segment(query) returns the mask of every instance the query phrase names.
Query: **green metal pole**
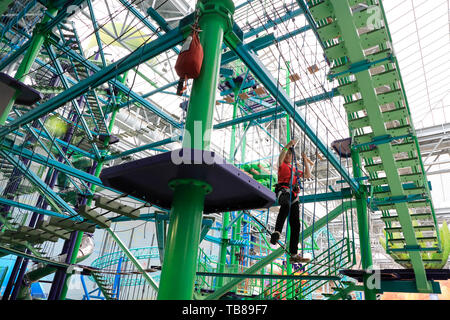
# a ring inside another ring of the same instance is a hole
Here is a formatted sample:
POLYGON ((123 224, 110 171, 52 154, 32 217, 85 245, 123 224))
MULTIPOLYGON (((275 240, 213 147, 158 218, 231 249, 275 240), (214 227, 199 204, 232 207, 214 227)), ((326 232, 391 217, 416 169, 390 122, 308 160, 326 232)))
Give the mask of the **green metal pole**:
MULTIPOLYGON (((46 33, 42 32, 38 26, 34 29, 34 33, 32 38, 31 43, 25 54, 23 59, 16 72, 15 77, 18 81, 23 81, 26 76, 29 72, 46 38, 46 33)), ((0 118, 0 125, 4 125, 13 106, 16 100, 20 93, 18 89, 9 102, 0 118)), ((58 12, 58 8, 49 7, 40 25, 44 25, 46 23, 50 20, 52 16, 55 16, 58 12)))
MULTIPOLYGON (((220 256, 219 263, 218 267, 219 273, 225 272, 226 258, 227 248, 229 243, 228 236, 228 228, 230 216, 230 212, 225 212, 223 215, 222 231, 222 235, 220 251, 220 256)), ((217 287, 221 287, 223 285, 224 277, 219 277, 217 280, 217 287)))
MULTIPOLYGON (((226 212, 223 214, 222 233, 222 240, 220 250, 219 267, 217 271, 221 273, 225 272, 226 256, 229 242, 228 237, 228 227, 230 220, 230 212, 226 212)), ((229 162, 234 162, 235 142, 235 137, 236 125, 233 125, 231 131, 231 137, 229 158, 229 162)), ((233 106, 233 119, 235 119, 237 115, 237 106, 238 102, 236 100, 233 106)), ((217 287, 221 287, 224 281, 224 277, 219 277, 217 280, 217 287)), ((234 245, 231 249, 231 257, 234 255, 234 245)), ((237 97, 236 91, 234 96, 237 97)), ((231 266, 231 259, 230 264, 231 266)))
POLYGON ((13 3, 13 0, 5 0, 0 3, 0 15, 3 15, 4 11, 5 13, 11 3, 13 3))
MULTIPOLYGON (((364 270, 371 268, 373 264, 370 240, 368 220, 368 215, 366 199, 367 199, 367 192, 362 189, 360 193, 356 194, 356 204, 357 212, 358 228, 360 243, 361 263, 364 270)), ((352 149, 352 156, 353 170, 355 178, 359 178, 362 177, 361 170, 361 159, 358 152, 352 149)), ((376 293, 375 288, 369 288, 369 283, 368 283, 370 275, 365 275, 363 279, 365 298, 367 300, 376 300, 376 293)))
MULTIPOLYGON (((211 191, 210 186, 201 181, 189 179, 179 179, 171 182, 170 186, 174 190, 170 221, 158 296, 158 300, 192 300, 196 274, 196 269, 205 194, 211 191)), ((194 80, 187 115, 183 144, 184 148, 208 150, 210 143, 215 97, 218 80, 221 56, 221 51, 224 35, 231 27, 231 19, 234 12, 234 6, 232 0, 201 0, 196 4, 199 10, 200 39, 204 52, 204 57, 200 76, 194 80)))

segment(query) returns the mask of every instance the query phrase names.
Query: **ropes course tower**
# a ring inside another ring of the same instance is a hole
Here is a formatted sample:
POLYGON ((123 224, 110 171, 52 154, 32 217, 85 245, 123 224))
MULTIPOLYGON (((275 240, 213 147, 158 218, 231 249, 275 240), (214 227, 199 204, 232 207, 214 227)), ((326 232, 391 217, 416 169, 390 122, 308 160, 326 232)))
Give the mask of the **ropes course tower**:
POLYGON ((433 199, 435 192, 428 176, 430 156, 448 156, 448 135, 435 137, 434 128, 415 130, 412 108, 382 0, 238 0, 114 0, 19 0, 0 3, 0 295, 3 300, 323 300, 376 299, 385 293, 442 294, 441 282, 449 279, 450 232, 433 199), (289 193, 289 214, 277 241, 272 240, 283 203, 279 187, 289 193), (279 172, 289 148, 291 181, 285 184, 279 172), (291 248, 298 236, 298 263, 291 248))

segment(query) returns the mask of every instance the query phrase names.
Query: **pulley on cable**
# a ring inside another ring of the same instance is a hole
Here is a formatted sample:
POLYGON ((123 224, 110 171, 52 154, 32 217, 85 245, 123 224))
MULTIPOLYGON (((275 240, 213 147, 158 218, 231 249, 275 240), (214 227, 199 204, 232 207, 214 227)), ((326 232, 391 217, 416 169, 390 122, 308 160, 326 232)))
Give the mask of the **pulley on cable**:
POLYGON ((200 74, 201 69, 203 60, 203 49, 199 39, 199 32, 201 32, 198 25, 198 13, 196 16, 196 20, 192 26, 192 32, 187 38, 183 44, 182 48, 176 62, 175 67, 178 76, 180 77, 177 88, 177 95, 181 96, 187 87, 187 79, 196 79, 200 74))

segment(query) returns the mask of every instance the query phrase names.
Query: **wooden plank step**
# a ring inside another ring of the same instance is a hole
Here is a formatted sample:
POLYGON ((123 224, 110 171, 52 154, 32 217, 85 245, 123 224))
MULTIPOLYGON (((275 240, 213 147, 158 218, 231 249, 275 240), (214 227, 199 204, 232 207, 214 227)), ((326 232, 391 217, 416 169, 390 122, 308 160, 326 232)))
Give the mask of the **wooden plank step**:
POLYGON ((389 191, 378 191, 373 193, 374 199, 379 200, 383 200, 385 198, 391 197, 392 195, 393 194, 389 191))
POLYGON ((400 126, 393 128, 387 130, 388 134, 390 134, 394 138, 403 136, 408 135, 412 133, 412 129, 410 125, 402 125, 404 126, 400 126))
POLYGON ((88 220, 92 221, 100 227, 105 228, 109 228, 111 225, 111 221, 98 213, 95 209, 90 209, 87 205, 83 205, 79 207, 78 212, 79 214, 88 220))
MULTIPOLYGON (((330 68, 330 75, 334 75, 342 73, 348 71, 350 68, 350 63, 341 63, 343 64, 338 64, 330 68)), ((338 79, 340 79, 344 77, 346 77, 349 75, 343 74, 335 77, 338 79)))
POLYGON ((99 196, 95 196, 95 205, 100 208, 114 212, 121 215, 129 217, 133 219, 135 219, 139 218, 140 214, 139 210, 133 207, 122 204, 120 202, 116 201, 111 201, 110 199, 103 197, 99 196))
MULTIPOLYGON (((403 189, 404 195, 410 196, 411 195, 416 195, 425 194, 427 191, 425 187, 420 186, 418 187, 404 186, 403 189)), ((389 197, 393 196, 393 195, 389 187, 384 187, 383 190, 375 191, 374 194, 375 197, 380 199, 389 197)), ((388 184, 387 178, 382 178, 380 179, 376 179, 374 180, 383 184, 388 184)))
POLYGON ((0 235, 0 241, 1 243, 5 243, 16 246, 25 246, 27 245, 27 241, 15 239, 4 235, 0 235))
POLYGON ((5 230, 4 233, 5 235, 17 240, 24 240, 34 244, 41 243, 48 241, 56 242, 59 239, 56 237, 52 237, 47 234, 45 234, 42 236, 33 236, 26 233, 20 232, 16 230, 5 230))
POLYGON ((426 194, 427 191, 425 187, 418 187, 416 188, 412 188, 404 189, 404 191, 405 195, 411 195, 426 194))
POLYGON ((60 227, 50 226, 52 225, 42 226, 42 225, 38 228, 59 238, 66 239, 64 240, 69 240, 70 238, 70 232, 67 231, 67 230, 59 228, 60 227))
POLYGON ((376 147, 372 149, 362 150, 360 150, 360 154, 363 158, 368 159, 375 158, 380 156, 379 151, 377 147, 376 147))
POLYGON ((49 225, 66 229, 71 230, 81 231, 90 233, 94 233, 96 228, 96 225, 92 223, 86 222, 79 222, 63 218, 55 217, 50 217, 50 219, 48 220, 41 220, 37 225, 40 229, 41 227, 42 226, 47 227, 45 226, 49 225))

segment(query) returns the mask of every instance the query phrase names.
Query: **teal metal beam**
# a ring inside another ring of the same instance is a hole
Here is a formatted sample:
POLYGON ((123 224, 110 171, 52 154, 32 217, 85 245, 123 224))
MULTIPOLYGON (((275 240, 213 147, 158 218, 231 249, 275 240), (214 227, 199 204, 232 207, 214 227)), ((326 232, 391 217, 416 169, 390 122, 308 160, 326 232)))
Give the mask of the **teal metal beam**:
POLYGON ((56 212, 39 208, 38 207, 26 204, 12 200, 1 197, 0 198, 0 203, 6 205, 19 208, 25 210, 48 216, 52 216, 62 218, 68 218, 67 216, 60 214, 56 212))
MULTIPOLYGON (((135 67, 144 61, 148 60, 182 42, 184 38, 181 30, 177 28, 157 39, 147 44, 130 54, 116 62, 107 66, 106 68, 100 70, 88 78, 80 82, 53 98, 41 104, 36 108, 30 111, 6 126, 0 129, 0 137, 3 137, 17 129, 22 125, 30 122, 43 116, 55 110, 67 102, 104 83, 115 78, 126 71, 135 67)), ((179 127, 179 123, 160 110, 152 110, 175 127, 179 127)), ((129 89, 117 81, 113 83, 127 93, 129 89)), ((89 63, 82 59, 80 59, 85 63, 89 63)))
MULTIPOLYGON (((154 25, 150 23, 146 17, 145 17, 128 2, 129 1, 123 0, 118 0, 136 17, 147 27, 153 32, 155 32, 158 37, 160 37, 164 34, 158 32, 158 30, 154 25)), ((155 21, 157 21, 150 11, 150 9, 157 13, 154 9, 150 7, 148 13, 155 21)), ((161 27, 165 32, 170 32, 171 28, 170 29, 164 26, 160 25, 161 27)), ((172 48, 172 50, 178 55, 180 51, 176 48, 172 48)), ((158 16, 160 16, 159 13, 158 16)))
POLYGON ((30 160, 45 166, 54 168, 59 171, 82 180, 86 182, 98 185, 102 184, 101 180, 97 177, 81 170, 72 167, 64 164, 60 162, 49 158, 22 147, 15 145, 11 146, 7 146, 4 144, 1 148, 16 155, 30 160))
POLYGON ((85 1, 86 0, 73 0, 71 1, 61 0, 60 3, 55 3, 58 1, 54 1, 54 6, 60 8, 59 13, 48 22, 42 26, 41 25, 41 29, 44 33, 48 33, 50 32, 59 24, 66 20, 70 15, 74 13, 73 10, 69 10, 69 7, 73 8, 76 7, 82 8, 81 7, 85 1))
POLYGON ((27 259, 48 265, 55 266, 55 267, 66 268, 70 266, 67 264, 58 262, 52 259, 49 259, 42 257, 35 256, 34 254, 29 254, 25 253, 22 251, 14 249, 10 247, 4 247, 0 245, 0 252, 2 252, 27 259))
POLYGON ((103 68, 106 67, 106 60, 104 55, 102 42, 98 30, 99 32, 99 28, 95 14, 94 9, 92 5, 91 0, 86 0, 87 4, 88 4, 89 12, 91 19, 95 36, 98 48, 98 52, 100 55, 102 62, 103 68))
POLYGON ((121 240, 116 234, 116 233, 109 228, 105 229, 107 233, 109 233, 114 240, 125 254, 131 262, 140 272, 148 284, 157 292, 158 290, 158 285, 152 277, 145 270, 140 263, 132 253, 129 249, 121 240))
POLYGON ((40 189, 42 193, 48 201, 59 206, 69 213, 70 215, 75 216, 77 220, 81 220, 76 211, 75 211, 59 196, 33 172, 22 163, 18 158, 3 150, 0 150, 0 155, 7 160, 22 172, 22 173, 26 178, 40 189))
POLYGON ((339 281, 341 278, 337 276, 330 276, 308 275, 287 275, 265 274, 251 274, 251 275, 239 273, 226 273, 204 272, 197 272, 196 274, 199 276, 227 277, 232 278, 239 278, 268 279, 291 280, 308 280, 335 281, 339 281))
MULTIPOLYGON (((297 9, 292 11, 288 11, 286 14, 281 17, 274 19, 274 20, 269 18, 268 22, 267 22, 259 27, 252 29, 248 32, 244 34, 244 39, 247 38, 254 36, 258 34, 263 31, 273 27, 281 23, 301 15, 304 13, 303 9, 299 8, 297 9)), ((310 26, 308 26, 308 29, 310 29, 310 26)))
POLYGON ((286 112, 299 126, 305 133, 313 143, 317 145, 318 150, 328 159, 330 163, 343 177, 353 190, 359 193, 359 184, 353 179, 347 170, 340 162, 331 150, 316 135, 315 131, 306 121, 304 115, 296 111, 294 104, 287 95, 284 90, 279 90, 280 88, 276 81, 254 53, 247 51, 242 44, 235 45, 231 43, 226 44, 235 52, 270 93, 274 97, 278 97, 279 104, 284 108, 286 112))
POLYGON ((316 24, 313 18, 305 1, 303 0, 296 0, 296 1, 301 9, 303 10, 305 17, 308 22, 309 26, 310 26, 323 50, 325 51, 325 47, 323 42, 321 40, 318 33, 316 24))
POLYGON ((181 136, 175 136, 170 138, 169 138, 156 142, 155 142, 138 147, 131 149, 116 155, 112 155, 105 157, 105 160, 108 161, 112 160, 126 156, 136 153, 151 149, 168 144, 174 142, 181 141, 181 136))
MULTIPOLYGON (((389 292, 412 293, 421 293, 417 288, 415 281, 385 281, 381 280, 380 283, 381 288, 377 291, 380 293, 389 292)), ((439 282, 430 281, 431 293, 438 294, 442 293, 439 282)))
MULTIPOLYGON (((286 116, 286 112, 284 112, 282 108, 278 107, 273 107, 268 109, 254 113, 241 117, 220 123, 215 125, 213 129, 221 129, 230 126, 262 118, 273 115, 279 112, 281 117, 286 116)), ((334 88, 332 91, 321 94, 301 100, 295 102, 294 104, 297 106, 301 106, 313 103, 332 98, 336 94, 336 90, 334 88)))
MULTIPOLYGON (((62 84, 66 91, 70 88, 67 78, 64 76, 64 72, 53 50, 50 45, 44 43, 44 46, 57 72, 57 74, 60 79, 62 84)), ((76 113, 83 129, 89 141, 93 141, 93 137, 87 123, 79 106, 77 101, 73 98, 71 101, 72 106, 76 113)), ((96 144, 92 142, 92 147, 94 150, 96 156, 100 159, 100 153, 98 148, 96 144)))

